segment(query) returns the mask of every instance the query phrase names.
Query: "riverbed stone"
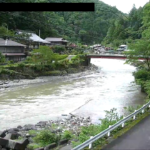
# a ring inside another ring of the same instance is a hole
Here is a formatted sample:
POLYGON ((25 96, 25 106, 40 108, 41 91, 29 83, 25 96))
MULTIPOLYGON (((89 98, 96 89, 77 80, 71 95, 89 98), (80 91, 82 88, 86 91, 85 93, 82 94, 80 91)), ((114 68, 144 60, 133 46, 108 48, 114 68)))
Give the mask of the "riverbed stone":
POLYGON ((11 128, 8 130, 8 134, 9 133, 19 132, 19 129, 17 128, 11 128))
POLYGON ((30 143, 33 143, 34 141, 30 136, 28 139, 30 143))
POLYGON ((20 126, 17 126, 18 129, 22 129, 23 127, 19 125, 20 126))
POLYGON ((16 142, 12 140, 9 140, 7 146, 5 147, 9 148, 14 149, 14 148, 16 144, 16 142))
POLYGON ((66 70, 68 71, 66 72, 71 73, 76 73, 77 72, 77 68, 70 68, 66 70))
POLYGON ((63 76, 68 74, 67 71, 65 71, 65 70, 61 72, 62 77, 63 76))
POLYGON ((8 139, 0 138, 0 145, 4 147, 6 147, 8 144, 9 140, 8 139))
POLYGON ((45 127, 47 123, 47 121, 41 121, 36 124, 34 125, 37 126, 45 127))
POLYGON ((36 150, 44 150, 44 147, 39 148, 35 149, 36 150))
POLYGON ((27 131, 32 130, 37 130, 36 126, 31 124, 28 124, 23 126, 23 130, 27 131))
POLYGON ((25 149, 29 143, 29 140, 27 139, 25 139, 21 142, 16 142, 15 146, 14 147, 15 150, 25 150, 25 149))
POLYGON ((15 139, 18 139, 19 135, 20 136, 22 135, 16 132, 12 132, 14 133, 9 133, 3 138, 8 139, 13 139, 11 140, 15 139))
POLYGON ((62 129, 57 129, 56 132, 62 132, 62 129))
POLYGON ((61 145, 69 143, 68 142, 68 140, 66 139, 62 140, 58 143, 61 145))
POLYGON ((7 132, 9 131, 7 130, 3 130, 5 131, 0 131, 0 137, 5 137, 7 132))
POLYGON ((44 150, 51 150, 52 148, 56 148, 57 146, 57 144, 55 143, 53 143, 49 145, 44 148, 44 150))
POLYGON ((57 130, 51 130, 51 133, 57 133, 57 130))

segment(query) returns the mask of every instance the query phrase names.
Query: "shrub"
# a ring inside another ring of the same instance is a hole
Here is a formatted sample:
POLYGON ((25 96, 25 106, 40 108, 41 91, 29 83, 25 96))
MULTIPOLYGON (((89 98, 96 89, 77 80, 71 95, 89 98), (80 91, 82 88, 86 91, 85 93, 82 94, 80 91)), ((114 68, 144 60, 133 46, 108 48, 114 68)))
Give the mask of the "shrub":
POLYGON ((78 71, 78 69, 76 68, 70 68, 70 66, 67 70, 68 73, 77 73, 78 71))
POLYGON ((27 132, 31 135, 35 135, 34 136, 38 134, 38 131, 34 130, 30 130, 27 132))
POLYGON ((49 130, 43 130, 39 132, 36 137, 33 138, 35 142, 39 144, 41 146, 46 146, 52 143, 57 143, 59 138, 58 137, 55 133, 53 133, 49 130))
POLYGON ((57 70, 53 71, 49 71, 42 73, 42 75, 47 76, 57 76, 61 75, 61 71, 57 70))
POLYGON ((58 53, 64 52, 66 50, 64 46, 53 46, 52 48, 53 52, 58 53))
MULTIPOLYGON (((106 114, 104 119, 99 119, 101 120, 101 124, 97 125, 91 125, 87 127, 83 127, 82 126, 81 131, 78 138, 79 141, 77 143, 79 144, 84 142, 89 139, 90 139, 91 136, 95 136, 97 134, 101 132, 109 127, 109 125, 113 125, 114 124, 123 118, 123 116, 119 117, 117 113, 116 114, 116 109, 114 108, 109 111, 105 111, 106 113, 106 114)), ((94 142, 93 145, 103 144, 102 143, 104 142, 105 138, 101 138, 101 139, 94 142)), ((77 145, 76 142, 73 142, 73 146, 76 146, 77 145)))
POLYGON ((68 57, 68 55, 60 55, 56 53, 54 53, 53 58, 53 60, 57 61, 60 60, 64 59, 68 57))
POLYGON ((149 102, 150 94, 150 80, 149 80, 145 82, 144 85, 145 92, 148 94, 147 97, 149 102))
POLYGON ((41 147, 41 146, 35 143, 32 143, 30 144, 26 147, 30 150, 34 150, 41 147))
POLYGON ((57 69, 59 70, 63 70, 68 68, 69 64, 69 60, 64 60, 60 62, 56 62, 55 64, 57 69))
POLYGON ((139 70, 133 73, 133 74, 136 80, 137 79, 143 81, 150 80, 150 72, 146 70, 142 69, 143 70, 139 70))
POLYGON ((66 130, 66 132, 65 130, 62 136, 62 139, 66 139, 70 140, 72 138, 72 134, 71 131, 66 130))

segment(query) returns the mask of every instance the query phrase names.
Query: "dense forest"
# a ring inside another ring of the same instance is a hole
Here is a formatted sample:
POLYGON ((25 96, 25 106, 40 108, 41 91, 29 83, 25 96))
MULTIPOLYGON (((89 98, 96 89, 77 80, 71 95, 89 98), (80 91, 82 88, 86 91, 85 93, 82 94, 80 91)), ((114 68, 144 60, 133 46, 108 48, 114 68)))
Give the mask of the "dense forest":
MULTIPOLYGON (((1 11, 0 14, 0 36, 13 35, 15 30, 19 29, 22 30, 27 30, 32 31, 38 34, 40 29, 40 34, 42 38, 49 37, 62 37, 65 39, 75 43, 88 44, 102 43, 109 46, 116 47, 123 43, 129 43, 133 40, 142 38, 142 33, 149 28, 149 25, 147 17, 149 17, 149 13, 148 9, 150 5, 149 3, 142 8, 141 6, 138 10, 134 5, 129 14, 125 14, 119 11, 116 7, 112 7, 98 0, 21 0, 23 1, 17 0, 0 0, 0 2, 7 3, 12 3, 22 2, 31 3, 35 2, 38 3, 43 2, 47 3, 54 2, 95 2, 95 11, 93 12, 46 12, 29 11, 25 12, 23 11, 17 12, 1 11)), ((147 32, 144 33, 147 34, 147 32)))

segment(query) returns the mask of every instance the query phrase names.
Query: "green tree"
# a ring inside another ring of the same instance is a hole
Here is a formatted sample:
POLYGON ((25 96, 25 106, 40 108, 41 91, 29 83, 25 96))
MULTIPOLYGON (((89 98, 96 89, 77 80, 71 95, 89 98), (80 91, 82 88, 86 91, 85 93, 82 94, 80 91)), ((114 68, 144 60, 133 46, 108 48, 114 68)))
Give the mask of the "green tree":
POLYGON ((3 53, 0 52, 0 64, 2 64, 6 62, 5 56, 1 54, 3 53))
POLYGON ((141 57, 145 59, 145 61, 144 62, 147 69, 150 70, 150 62, 149 58, 150 54, 150 40, 148 39, 142 38, 144 39, 136 40, 134 41, 136 42, 129 44, 129 49, 131 49, 130 51, 125 53, 128 57, 127 63, 132 63, 137 61, 139 56, 140 57, 141 57))
POLYGON ((150 38, 150 2, 146 4, 143 11, 143 26, 144 30, 142 36, 146 38, 150 38))
POLYGON ((51 49, 47 46, 40 46, 39 49, 33 49, 33 50, 30 57, 27 59, 27 62, 38 64, 44 65, 49 64, 51 64, 53 60, 53 53, 51 49))
POLYGON ((9 30, 7 30, 9 29, 5 27, 3 23, 3 26, 0 26, 0 36, 1 38, 12 37, 14 36, 14 32, 9 30))
POLYGON ((119 45, 124 43, 126 44, 130 41, 131 43, 131 40, 140 39, 142 36, 143 29, 142 25, 143 25, 142 21, 143 17, 143 8, 141 7, 138 9, 137 9, 134 4, 133 7, 128 15, 121 15, 116 18, 117 19, 111 20, 111 24, 108 30, 107 35, 104 39, 103 42, 105 44, 110 44, 114 46, 115 48, 119 43, 119 45))
POLYGON ((65 52, 66 48, 65 50, 65 46, 57 45, 52 47, 53 52, 61 54, 61 52, 65 52))

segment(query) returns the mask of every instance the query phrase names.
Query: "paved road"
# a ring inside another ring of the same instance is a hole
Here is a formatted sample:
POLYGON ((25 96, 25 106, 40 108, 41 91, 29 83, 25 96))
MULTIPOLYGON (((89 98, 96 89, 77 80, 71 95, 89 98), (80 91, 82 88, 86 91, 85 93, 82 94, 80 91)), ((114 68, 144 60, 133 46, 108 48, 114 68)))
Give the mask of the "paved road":
POLYGON ((71 150, 72 149, 71 145, 67 145, 65 146, 60 149, 61 150, 71 150))
POLYGON ((69 62, 72 58, 73 57, 77 55, 70 55, 65 59, 69 59, 69 62))
POLYGON ((136 125, 123 135, 121 136, 117 139, 112 142, 105 147, 104 148, 103 150, 150 150, 150 116, 148 116, 136 125))

